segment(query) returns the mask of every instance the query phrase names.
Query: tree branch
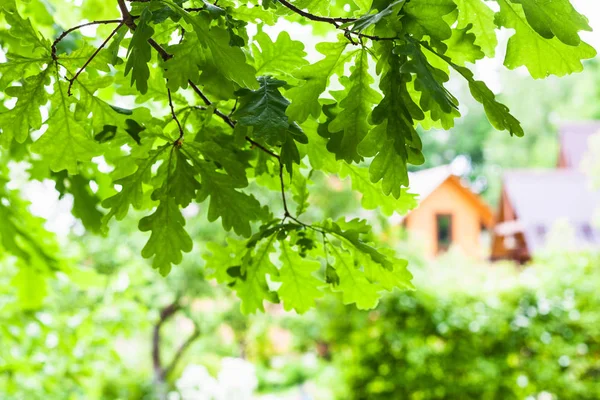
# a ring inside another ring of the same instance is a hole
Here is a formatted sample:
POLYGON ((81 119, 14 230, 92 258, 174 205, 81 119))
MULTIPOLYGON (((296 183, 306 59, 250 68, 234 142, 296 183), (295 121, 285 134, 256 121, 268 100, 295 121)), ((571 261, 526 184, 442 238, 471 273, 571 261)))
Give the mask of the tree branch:
POLYGON ((163 373, 165 378, 166 378, 171 374, 182 357, 187 350, 191 345, 201 334, 200 330, 196 324, 195 325, 194 330, 192 334, 183 342, 177 350, 168 366, 164 369, 163 373))
POLYGON ((323 22, 329 23, 335 25, 338 29, 338 23, 342 23, 353 22, 357 20, 354 18, 329 17, 318 16, 307 12, 302 10, 285 0, 279 0, 279 2, 292 11, 306 18, 314 21, 323 22))
POLYGON ((357 18, 326 17, 318 16, 302 10, 292 4, 286 0, 277 0, 283 5, 295 13, 301 16, 314 21, 328 23, 334 25, 336 29, 344 31, 345 35, 355 46, 357 43, 351 39, 350 35, 355 35, 360 38, 366 38, 374 41, 389 40, 396 40, 396 37, 381 37, 374 35, 369 35, 353 31, 349 29, 340 27, 340 23, 356 22, 357 18))
POLYGON ((57 60, 57 55, 56 55, 58 43, 66 37, 70 33, 74 31, 87 26, 103 24, 119 23, 121 25, 123 24, 123 20, 119 19, 112 19, 110 20, 103 20, 93 21, 75 26, 64 31, 55 39, 51 46, 51 56, 53 60, 57 60))
POLYGON ((181 309, 181 307, 178 300, 175 301, 161 310, 159 317, 159 319, 155 325, 153 330, 152 343, 152 357, 153 367, 156 379, 160 382, 164 381, 165 376, 165 371, 162 366, 160 351, 160 330, 165 321, 166 321, 181 309))
POLYGON ((87 60, 82 67, 77 70, 75 74, 72 78, 68 78, 69 84, 67 91, 68 96, 72 95, 71 89, 74 82, 78 77, 85 69, 91 62, 101 50, 110 40, 117 32, 124 23, 122 20, 119 24, 102 43, 87 60))
POLYGON ((179 136, 175 142, 174 141, 174 145, 181 146, 181 141, 184 135, 184 131, 182 126, 178 118, 174 109, 171 93, 171 89, 167 88, 169 106, 170 106, 171 113, 173 118, 177 124, 179 131, 179 136))

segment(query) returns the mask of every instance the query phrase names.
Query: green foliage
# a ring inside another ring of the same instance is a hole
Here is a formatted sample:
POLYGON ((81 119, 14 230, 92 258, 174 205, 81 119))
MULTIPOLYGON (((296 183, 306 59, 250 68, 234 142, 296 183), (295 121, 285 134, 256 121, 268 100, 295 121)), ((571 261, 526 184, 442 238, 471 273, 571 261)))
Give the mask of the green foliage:
MULTIPOLYGON (((448 88, 451 68, 469 83, 472 98, 481 103, 493 127, 521 137, 524 132, 518 121, 483 82, 476 80, 468 64, 495 54, 497 28, 513 28, 504 65, 511 69, 524 65, 535 78, 581 71, 582 60, 593 57, 596 52, 579 38, 579 31, 590 30, 587 21, 565 0, 550 2, 498 0, 500 11, 494 12, 483 0, 339 1, 265 1, 261 5, 224 0, 220 2, 157 0, 139 2, 86 0, 79 6, 60 0, 7 1, 0 5, 0 47, 7 60, 0 65, 0 140, 3 160, 27 164, 32 180, 53 179, 61 196, 73 196, 73 213, 85 229, 110 235, 110 230, 135 211, 141 232, 151 232, 142 253, 164 275, 194 247, 188 231, 188 213, 199 207, 206 222, 219 220, 224 231, 242 237, 231 241, 234 250, 211 246, 215 277, 239 293, 245 313, 264 309, 263 301, 282 302, 285 308, 304 312, 326 291, 342 292, 344 301, 362 308, 374 306, 384 290, 411 288, 406 262, 379 244, 363 220, 324 221, 310 210, 314 171, 351 179, 365 209, 378 209, 387 215, 406 212, 417 204, 409 191, 408 168, 425 162, 417 126, 451 128, 460 115, 457 97, 448 88), (324 57, 313 63, 313 48, 289 31, 272 37, 267 27, 284 21, 310 24, 314 33, 336 38, 313 46, 324 57), (95 26, 95 35, 82 34, 89 25, 95 26)), ((21 287, 33 274, 24 270, 14 284, 21 287)), ((16 257, 25 257, 17 241, 16 257)), ((49 266, 41 276, 52 276, 49 266)), ((41 286, 30 292, 45 293, 41 286)))
POLYGON ((600 301, 596 288, 600 279, 597 266, 598 256, 591 254, 565 254, 535 263, 519 275, 509 266, 497 266, 482 273, 482 265, 473 265, 459 257, 448 257, 418 273, 419 290, 386 296, 377 310, 363 312, 333 303, 319 309, 319 316, 309 324, 321 327, 312 338, 328 342, 334 362, 346 382, 346 390, 338 390, 340 399, 364 399, 416 398, 425 399, 517 399, 544 395, 552 398, 595 399, 600 395, 598 381, 600 351, 597 308, 600 301), (459 283, 468 276, 472 286, 459 283), (438 276, 431 280, 432 272, 438 276))

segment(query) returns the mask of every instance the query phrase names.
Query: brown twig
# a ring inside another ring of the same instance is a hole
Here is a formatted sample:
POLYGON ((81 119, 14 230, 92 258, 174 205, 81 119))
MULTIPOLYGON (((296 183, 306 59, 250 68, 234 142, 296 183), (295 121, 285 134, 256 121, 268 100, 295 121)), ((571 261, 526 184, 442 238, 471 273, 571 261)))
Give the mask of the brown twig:
POLYGON ((159 319, 155 325, 153 330, 152 343, 152 361, 156 379, 160 382, 163 382, 166 376, 165 374, 165 370, 162 366, 160 350, 160 344, 161 340, 160 335, 160 330, 163 324, 182 308, 181 307, 178 300, 175 301, 161 310, 159 317, 159 319))
POLYGON ((87 60, 82 67, 77 70, 75 74, 72 78, 66 78, 69 82, 67 91, 68 97, 72 95, 71 89, 74 82, 78 77, 85 69, 91 62, 101 50, 110 40, 117 32, 124 23, 122 20, 119 24, 102 43, 87 60))
POLYGON ((330 23, 338 27, 337 23, 344 23, 353 22, 357 20, 354 18, 329 17, 319 16, 306 12, 302 10, 285 0, 280 0, 278 1, 287 8, 300 15, 306 18, 314 21, 330 23))
POLYGON ((350 35, 355 35, 360 38, 366 38, 374 41, 389 40, 396 40, 396 37, 382 37, 374 35, 370 35, 357 32, 351 30, 340 26, 340 23, 345 23, 354 22, 358 19, 353 18, 327 17, 318 16, 302 10, 292 4, 286 0, 277 0, 283 5, 295 13, 310 20, 332 24, 337 29, 344 31, 344 35, 354 46, 359 44, 353 40, 350 35))
POLYGON ((174 108, 171 93, 171 89, 167 88, 169 106, 170 106, 171 113, 173 118, 177 124, 179 131, 179 136, 174 143, 174 145, 179 146, 181 146, 181 142, 184 135, 184 131, 182 126, 175 112, 174 108))
POLYGON ((119 23, 120 25, 124 22, 120 19, 113 19, 109 20, 103 20, 93 21, 75 26, 64 31, 55 39, 51 46, 51 56, 53 60, 57 60, 57 55, 56 55, 58 43, 66 37, 70 33, 74 31, 87 26, 104 24, 119 23))

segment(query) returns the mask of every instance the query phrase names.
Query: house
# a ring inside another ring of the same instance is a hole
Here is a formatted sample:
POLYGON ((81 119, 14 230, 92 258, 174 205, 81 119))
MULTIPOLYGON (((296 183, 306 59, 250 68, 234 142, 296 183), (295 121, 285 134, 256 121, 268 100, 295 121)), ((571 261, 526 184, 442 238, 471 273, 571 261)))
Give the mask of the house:
POLYGON ((560 130, 560 150, 556 169, 509 170, 504 174, 503 185, 496 223, 492 238, 491 256, 493 260, 511 259, 521 263, 529 260, 540 250, 545 247, 549 232, 558 221, 566 221, 574 230, 574 243, 577 248, 600 247, 600 232, 592 223, 593 216, 600 208, 600 192, 591 187, 588 177, 579 170, 579 165, 586 152, 590 136, 600 131, 600 122, 564 125, 560 130))
POLYGON ((493 226, 493 212, 490 208, 481 198, 462 183, 459 177, 453 174, 449 166, 442 166, 412 173, 410 177, 411 187, 410 192, 417 194, 419 198, 419 205, 402 219, 402 224, 412 236, 420 239, 425 247, 425 254, 429 257, 434 257, 445 251, 451 246, 461 249, 466 254, 476 258, 482 258, 486 250, 482 242, 482 235, 493 226))

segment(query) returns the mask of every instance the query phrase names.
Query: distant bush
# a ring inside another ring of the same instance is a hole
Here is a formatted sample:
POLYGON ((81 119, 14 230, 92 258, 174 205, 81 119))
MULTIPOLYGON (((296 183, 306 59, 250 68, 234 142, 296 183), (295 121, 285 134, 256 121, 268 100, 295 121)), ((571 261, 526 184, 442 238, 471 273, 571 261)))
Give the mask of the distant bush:
POLYGON ((375 311, 365 312, 331 305, 322 317, 328 324, 323 335, 329 338, 331 352, 345 381, 347 390, 340 398, 353 399, 600 399, 600 257, 592 255, 569 254, 538 262, 519 273, 500 273, 505 267, 481 266, 477 269, 462 266, 455 257, 446 259, 446 266, 417 271, 418 291, 397 293, 386 298, 375 311), (471 290, 456 289, 466 280, 470 280, 471 290))

